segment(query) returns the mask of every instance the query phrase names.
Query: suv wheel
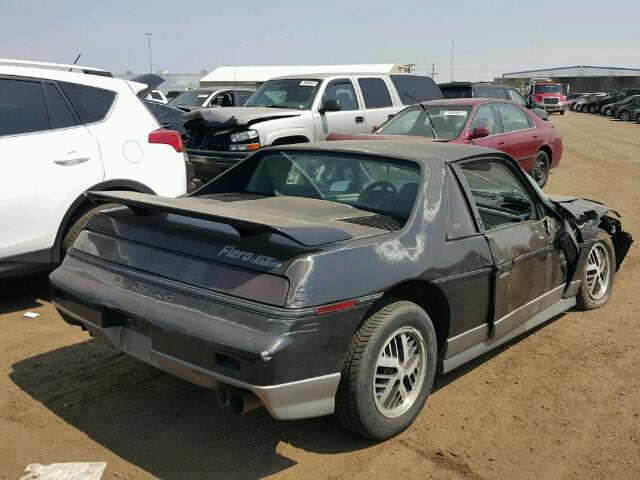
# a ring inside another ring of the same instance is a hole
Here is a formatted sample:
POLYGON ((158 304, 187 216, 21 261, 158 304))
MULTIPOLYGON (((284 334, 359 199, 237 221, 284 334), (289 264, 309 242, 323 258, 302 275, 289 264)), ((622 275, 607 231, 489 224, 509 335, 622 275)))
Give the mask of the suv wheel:
POLYGON ((591 246, 584 269, 580 288, 576 298, 578 307, 583 310, 588 310, 600 307, 607 303, 610 297, 615 275, 615 251, 610 236, 605 230, 598 229, 598 240, 591 246))
POLYGON ((549 176, 550 164, 549 157, 547 153, 541 150, 536 155, 533 168, 532 176, 540 188, 544 187, 547 182, 549 176))
POLYGON ((80 232, 84 229, 91 218, 99 211, 117 206, 116 204, 106 204, 94 207, 86 206, 75 213, 70 222, 68 228, 63 237, 60 260, 62 260, 66 254, 67 251, 72 247, 80 232))
POLYGON ((619 114, 619 119, 626 122, 630 120, 630 114, 628 111, 624 110, 619 114))
POLYGON ((437 357, 437 344, 435 331, 431 320, 425 311, 417 305, 408 301, 394 301, 383 305, 368 317, 352 339, 345 361, 336 397, 335 417, 342 426, 361 436, 376 440, 385 440, 400 433, 410 426, 420 412, 431 390, 435 376, 437 357))

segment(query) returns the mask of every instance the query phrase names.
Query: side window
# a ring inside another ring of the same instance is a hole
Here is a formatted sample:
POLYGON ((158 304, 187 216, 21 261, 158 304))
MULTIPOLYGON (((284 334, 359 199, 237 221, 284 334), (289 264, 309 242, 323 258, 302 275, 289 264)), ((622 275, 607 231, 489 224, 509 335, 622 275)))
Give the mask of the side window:
POLYGON ((478 107, 474 117, 470 125, 471 130, 482 127, 489 129, 489 135, 493 135, 501 133, 500 123, 494 106, 490 104, 486 104, 478 107))
POLYGON ((512 89, 507 89, 507 92, 509 96, 511 101, 524 107, 526 107, 527 103, 523 96, 516 90, 512 89))
POLYGON ((49 130, 49 125, 42 83, 35 81, 0 79, 0 136, 21 134, 49 130))
POLYGON ((55 85, 46 83, 44 87, 47 107, 50 126, 51 129, 56 129, 72 127, 78 125, 76 120, 61 94, 55 85))
POLYGON ((155 91, 152 91, 150 94, 150 95, 153 100, 162 101, 162 97, 159 92, 155 91))
POLYGON ((391 98, 387 87, 383 79, 379 78, 359 78, 358 82, 364 98, 365 108, 370 109, 389 107, 392 106, 391 98))
POLYGON ((496 104, 497 108, 500 113, 505 132, 511 132, 530 128, 529 120, 526 114, 516 107, 508 104, 496 104))
POLYGON ((86 124, 91 123, 95 123, 104 120, 108 114, 116 98, 116 93, 112 91, 74 83, 60 82, 60 86, 72 105, 82 122, 86 124))
POLYGON ((484 161, 468 163, 462 166, 462 172, 470 189, 484 227, 487 231, 536 218, 534 205, 525 189, 513 172, 506 164, 498 161, 484 161))
POLYGON ((463 196, 457 180, 452 172, 448 170, 447 174, 448 180, 448 213, 447 238, 452 239, 459 238, 471 235, 475 233, 475 229, 473 221, 466 202, 463 196))
POLYGON ((335 100, 339 101, 341 107, 341 111, 346 111, 357 110, 359 107, 354 88, 352 82, 345 79, 331 82, 326 88, 324 96, 324 100, 335 100))
POLYGON ((224 92, 219 94, 211 100, 209 106, 214 106, 214 105, 223 107, 227 107, 234 106, 233 93, 231 92, 224 92))

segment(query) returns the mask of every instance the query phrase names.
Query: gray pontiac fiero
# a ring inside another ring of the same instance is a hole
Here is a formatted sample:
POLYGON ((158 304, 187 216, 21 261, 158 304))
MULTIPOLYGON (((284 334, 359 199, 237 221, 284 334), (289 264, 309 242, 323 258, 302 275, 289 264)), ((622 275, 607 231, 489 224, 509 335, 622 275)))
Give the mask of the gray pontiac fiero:
POLYGON ((571 308, 590 309, 602 306, 610 298, 615 274, 633 241, 607 206, 581 198, 546 196, 510 157, 501 152, 477 147, 410 141, 345 141, 275 147, 261 150, 191 194, 175 199, 130 192, 97 192, 88 194, 96 204, 109 204, 92 218, 51 278, 53 300, 62 317, 126 353, 174 375, 216 391, 216 402, 240 413, 262 405, 277 419, 295 419, 334 414, 341 424, 366 438, 387 439, 406 429, 418 415, 432 387, 436 371, 447 372, 571 308))

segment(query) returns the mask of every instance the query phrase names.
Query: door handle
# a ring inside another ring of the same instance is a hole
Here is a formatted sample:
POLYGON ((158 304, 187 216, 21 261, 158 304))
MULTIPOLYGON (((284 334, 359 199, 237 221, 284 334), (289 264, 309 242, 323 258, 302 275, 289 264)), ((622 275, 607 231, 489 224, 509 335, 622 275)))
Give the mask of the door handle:
POLYGON ((355 123, 364 123, 364 117, 362 116, 359 116, 355 117, 355 123))
POLYGON ((65 158, 56 160, 54 160, 54 163, 64 166, 71 166, 80 164, 88 161, 91 159, 87 156, 84 156, 80 153, 76 151, 71 151, 66 154, 65 158))
POLYGON ((503 145, 507 142, 504 141, 502 141, 497 144, 499 145, 503 145))
POLYGON ((536 139, 538 138, 538 135, 532 135, 534 136, 531 138, 536 139))
POLYGON ((71 166, 80 164, 85 162, 89 160, 89 158, 87 157, 74 157, 74 158, 55 160, 54 161, 56 164, 64 166, 71 166))

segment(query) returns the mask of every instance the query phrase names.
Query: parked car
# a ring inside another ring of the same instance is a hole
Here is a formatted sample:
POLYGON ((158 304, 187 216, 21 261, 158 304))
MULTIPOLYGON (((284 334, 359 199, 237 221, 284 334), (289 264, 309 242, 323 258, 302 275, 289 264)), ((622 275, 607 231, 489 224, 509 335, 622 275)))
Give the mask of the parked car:
POLYGON ((588 110, 587 104, 591 101, 604 96, 608 94, 600 92, 598 93, 591 94, 583 99, 579 100, 572 104, 572 109, 576 111, 586 113, 588 110))
POLYGON ((359 133, 370 132, 373 126, 380 125, 407 105, 419 101, 443 98, 440 90, 430 77, 404 74, 393 75, 383 74, 311 74, 277 78, 265 82, 251 97, 242 108, 203 109, 191 112, 185 116, 187 130, 191 138, 187 151, 194 165, 197 178, 205 182, 211 179, 248 156, 251 152, 267 146, 308 142, 325 139, 330 132, 359 133))
POLYGON ((629 120, 632 121, 636 120, 639 124, 640 122, 640 103, 638 104, 634 104, 633 108, 631 109, 630 110, 629 120))
POLYGON ((517 104, 534 112, 536 115, 544 120, 548 120, 548 113, 543 109, 539 108, 527 101, 523 95, 515 88, 507 85, 501 85, 490 82, 453 82, 451 83, 444 83, 438 84, 441 90, 445 99, 466 98, 493 98, 497 99, 510 100, 517 104))
POLYGON ((224 107, 242 106, 255 90, 251 89, 227 89, 205 88, 200 88, 187 91, 172 99, 170 103, 173 107, 179 108, 188 112, 199 108, 224 107))
POLYGON ((448 372, 575 306, 586 311, 608 303, 616 274, 633 240, 606 205, 574 197, 547 197, 507 154, 486 148, 430 142, 364 141, 312 143, 277 147, 261 150, 189 196, 173 199, 128 192, 91 193, 93 201, 124 205, 97 214, 78 238, 61 266, 51 275, 52 301, 66 322, 86 328, 90 334, 129 355, 196 384, 216 389, 218 401, 238 414, 263 405, 274 418, 287 420, 334 414, 339 423, 361 436, 377 440, 388 439, 408 428, 420 412, 432 388, 436 372, 448 372))
POLYGON ((567 107, 571 110, 573 110, 573 104, 578 101, 584 99, 591 94, 587 93, 574 93, 566 96, 566 107, 567 107))
POLYGON ((631 113, 634 109, 640 102, 640 95, 632 95, 627 97, 620 102, 611 105, 608 109, 608 115, 614 118, 619 119, 623 121, 628 121, 632 118, 631 113))
POLYGON ((426 102, 406 108, 369 135, 330 134, 326 140, 370 139, 384 140, 412 138, 441 142, 469 144, 478 145, 497 149, 507 153, 516 160, 523 170, 531 175, 541 187, 545 185, 549 176, 549 170, 559 164, 563 150, 562 137, 559 130, 550 122, 545 122, 525 108, 504 100, 482 99, 453 99, 426 102))
POLYGON ((583 107, 583 111, 587 111, 590 113, 595 114, 599 112, 603 113, 603 108, 608 105, 612 104, 632 95, 640 94, 640 89, 625 89, 606 94, 606 95, 597 97, 586 102, 583 107))
POLYGON ((148 95, 146 97, 147 100, 151 100, 159 103, 166 104, 168 103, 167 97, 159 90, 153 89, 155 90, 150 91, 148 95))
POLYGON ((164 83, 164 78, 156 74, 149 73, 134 77, 130 80, 147 86, 136 94, 141 99, 158 121, 162 128, 177 131, 181 136, 185 143, 189 139, 184 125, 183 115, 185 115, 184 111, 164 103, 149 99, 152 92, 157 90, 158 86, 164 83))
POLYGON ((566 98, 564 92, 564 87, 562 83, 556 82, 549 79, 533 79, 528 87, 527 96, 529 103, 550 113, 556 112, 564 116, 566 98))
POLYGON ((58 263, 97 208, 84 195, 87 190, 128 190, 173 197, 185 194, 187 185, 185 156, 179 134, 161 128, 154 117, 136 96, 146 85, 113 78, 106 71, 87 67, 9 60, 1 60, 0 68, 0 158, 6 159, 0 167, 0 225, 4 225, 0 239, 0 277, 45 270, 58 263))

